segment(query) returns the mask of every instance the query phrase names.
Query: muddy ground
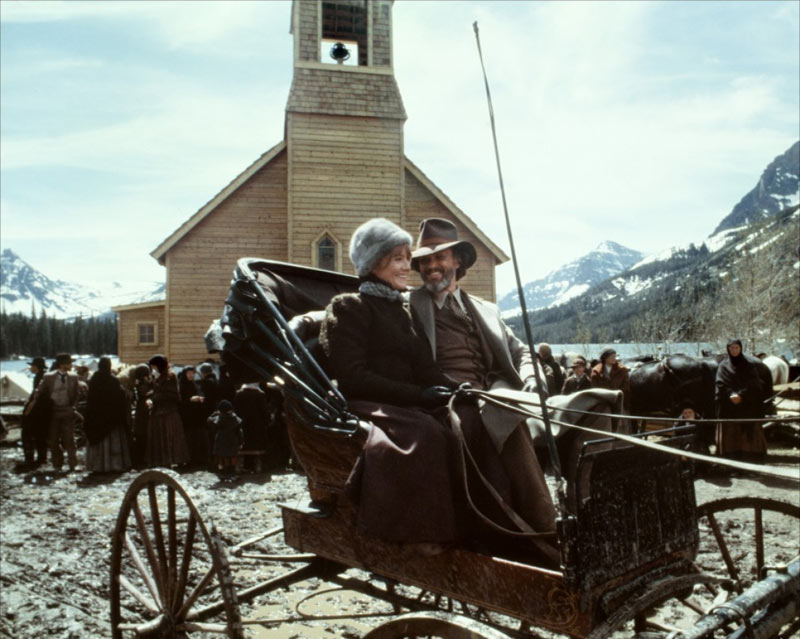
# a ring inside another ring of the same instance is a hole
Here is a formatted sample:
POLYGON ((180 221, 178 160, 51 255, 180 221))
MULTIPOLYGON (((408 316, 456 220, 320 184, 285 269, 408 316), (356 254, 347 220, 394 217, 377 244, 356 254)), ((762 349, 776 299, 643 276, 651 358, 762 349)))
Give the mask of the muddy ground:
MULTIPOLYGON (((0 637, 70 639, 110 636, 108 586, 112 529, 124 494, 136 472, 96 477, 83 472, 55 474, 47 467, 34 471, 22 467, 22 449, 7 443, 0 448, 0 553, 0 637)), ((305 477, 293 472, 242 476, 231 482, 222 481, 209 471, 183 472, 179 480, 191 489, 203 517, 215 523, 228 547, 280 524, 279 503, 304 501, 305 477)), ((714 499, 740 495, 770 497, 798 504, 798 483, 726 472, 696 481, 697 502, 701 504, 714 499)), ((364 619, 355 621, 332 620, 249 627, 248 636, 262 638, 359 637, 378 621, 364 619)), ((245 606, 243 614, 294 616, 294 603, 307 594, 325 589, 325 584, 315 579, 288 590, 279 590, 259 599, 256 606, 245 606)), ((768 523, 766 529, 784 558, 797 553, 798 522, 768 523)), ((735 557, 752 555, 752 529, 747 521, 726 523, 735 557)), ((769 463, 800 470, 797 448, 773 443, 769 463)), ((259 578, 259 567, 248 567, 248 577, 259 578)), ((327 612, 336 607, 335 601, 327 604, 327 612)))

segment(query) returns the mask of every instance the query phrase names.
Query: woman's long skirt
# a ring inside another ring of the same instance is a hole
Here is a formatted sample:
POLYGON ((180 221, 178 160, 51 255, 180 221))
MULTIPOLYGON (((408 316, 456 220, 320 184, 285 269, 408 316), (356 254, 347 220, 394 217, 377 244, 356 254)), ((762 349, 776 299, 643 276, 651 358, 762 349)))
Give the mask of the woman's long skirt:
POLYGON ((190 458, 179 413, 175 412, 156 414, 151 414, 148 424, 146 456, 147 467, 168 467, 188 463, 190 458))
POLYGON ((100 472, 120 472, 129 470, 131 466, 131 456, 126 434, 122 426, 113 430, 101 441, 95 444, 88 444, 86 452, 86 470, 100 472))
POLYGON ((350 409, 363 419, 373 423, 365 447, 348 480, 347 492, 357 505, 359 528, 367 534, 389 541, 413 543, 422 542, 448 543, 456 540, 458 531, 454 501, 454 473, 458 442, 453 433, 430 413, 422 409, 401 407, 362 401, 350 402, 350 409))

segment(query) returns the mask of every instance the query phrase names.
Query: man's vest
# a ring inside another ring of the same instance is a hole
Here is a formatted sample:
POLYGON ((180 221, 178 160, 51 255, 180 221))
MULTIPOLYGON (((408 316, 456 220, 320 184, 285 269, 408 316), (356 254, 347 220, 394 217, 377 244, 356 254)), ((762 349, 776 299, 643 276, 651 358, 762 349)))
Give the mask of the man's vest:
POLYGON ((436 337, 436 361, 441 371, 458 382, 470 382, 476 389, 484 389, 488 387, 487 380, 488 368, 484 358, 481 337, 474 320, 459 307, 450 295, 441 310, 434 304, 434 310, 436 337))

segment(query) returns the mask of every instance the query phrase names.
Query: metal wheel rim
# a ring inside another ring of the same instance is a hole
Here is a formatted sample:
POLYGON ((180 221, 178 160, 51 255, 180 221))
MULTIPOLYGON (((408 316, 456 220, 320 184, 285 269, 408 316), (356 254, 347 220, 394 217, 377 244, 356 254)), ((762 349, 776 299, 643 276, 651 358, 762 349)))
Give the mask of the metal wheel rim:
POLYGON ((445 639, 508 639, 508 635, 480 622, 465 616, 442 612, 432 611, 424 611, 401 615, 375 628, 365 635, 363 639, 399 639, 421 637, 429 637, 445 639))

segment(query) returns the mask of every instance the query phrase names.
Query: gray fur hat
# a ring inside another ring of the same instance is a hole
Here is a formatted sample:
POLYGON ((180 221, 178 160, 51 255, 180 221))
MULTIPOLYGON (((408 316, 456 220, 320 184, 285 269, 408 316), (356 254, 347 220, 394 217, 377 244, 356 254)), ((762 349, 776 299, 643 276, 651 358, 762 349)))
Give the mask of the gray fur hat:
POLYGON ((410 247, 412 243, 412 238, 410 234, 392 222, 384 218, 373 218, 357 228, 351 239, 349 251, 350 258, 359 276, 364 277, 370 273, 381 257, 399 245, 406 244, 410 247))

